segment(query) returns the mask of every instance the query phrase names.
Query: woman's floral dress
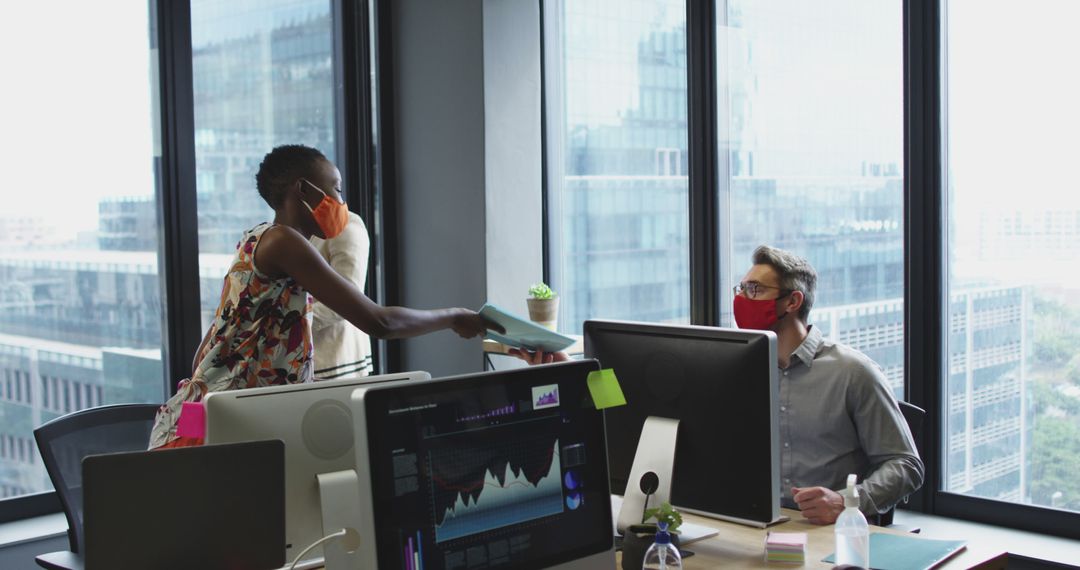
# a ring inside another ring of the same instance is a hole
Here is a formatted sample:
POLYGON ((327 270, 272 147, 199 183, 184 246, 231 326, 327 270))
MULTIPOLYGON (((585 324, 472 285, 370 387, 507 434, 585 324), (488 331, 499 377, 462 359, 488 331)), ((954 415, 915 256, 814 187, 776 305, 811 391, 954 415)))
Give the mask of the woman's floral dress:
POLYGON ((270 279, 254 266, 255 253, 262 236, 272 225, 263 223, 245 232, 237 247, 236 256, 225 278, 219 306, 211 326, 209 339, 198 355, 198 365, 192 377, 181 381, 176 394, 159 409, 151 434, 149 448, 185 446, 202 444, 201 439, 177 436, 177 425, 184 402, 199 402, 208 392, 297 383, 311 382, 313 378, 313 352, 311 330, 312 298, 292 277, 270 279))

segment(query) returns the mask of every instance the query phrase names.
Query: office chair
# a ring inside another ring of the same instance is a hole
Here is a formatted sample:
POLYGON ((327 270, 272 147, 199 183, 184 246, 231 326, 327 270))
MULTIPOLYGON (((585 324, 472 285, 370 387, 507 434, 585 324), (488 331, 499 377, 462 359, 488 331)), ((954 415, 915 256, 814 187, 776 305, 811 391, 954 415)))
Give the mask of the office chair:
MULTIPOLYGON (((915 442, 918 443, 921 436, 924 418, 926 414, 925 410, 919 407, 904 401, 899 401, 898 404, 915 442)), ((868 522, 880 526, 893 526, 893 519, 896 506, 894 506, 884 513, 872 516, 868 522)), ((918 533, 919 529, 909 529, 909 532, 918 533)))
POLYGON ((82 459, 88 455, 146 449, 158 404, 118 404, 98 407, 79 411, 54 419, 35 429, 34 433, 39 452, 59 499, 67 519, 70 550, 43 554, 35 558, 38 565, 51 570, 65 570, 81 566, 78 556, 84 549, 82 479, 82 459))

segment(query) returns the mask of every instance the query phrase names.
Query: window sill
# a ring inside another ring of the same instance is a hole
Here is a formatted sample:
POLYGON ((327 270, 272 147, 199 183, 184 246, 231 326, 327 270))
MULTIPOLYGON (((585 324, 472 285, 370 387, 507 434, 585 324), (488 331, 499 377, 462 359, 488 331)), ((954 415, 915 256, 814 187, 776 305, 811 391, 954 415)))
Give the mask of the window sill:
POLYGON ((1035 533, 922 513, 915 511, 897 509, 893 523, 904 526, 921 528, 921 536, 941 539, 964 540, 973 543, 994 544, 999 546, 1008 553, 1046 561, 1068 564, 1075 564, 1080 558, 1080 541, 1066 538, 1049 536, 1035 533))
POLYGON ((66 538, 67 530, 67 522, 64 513, 54 513, 52 514, 12 521, 0 524, 0 549, 6 548, 18 545, 62 536, 66 538))

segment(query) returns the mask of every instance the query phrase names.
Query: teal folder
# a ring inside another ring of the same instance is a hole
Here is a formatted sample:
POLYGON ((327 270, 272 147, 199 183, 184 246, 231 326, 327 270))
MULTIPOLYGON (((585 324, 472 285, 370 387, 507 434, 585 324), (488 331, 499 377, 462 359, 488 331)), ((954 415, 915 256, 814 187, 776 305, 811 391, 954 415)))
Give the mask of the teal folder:
MULTIPOLYGON (((869 537, 870 565, 873 570, 929 570, 965 548, 966 541, 918 538, 912 535, 898 535, 882 533, 871 533, 869 537)), ((822 560, 827 563, 834 563, 835 553, 822 560)))
POLYGON ((571 346, 574 342, 573 338, 557 333, 533 322, 519 317, 489 303, 480 308, 479 314, 483 317, 504 327, 506 334, 500 334, 489 330, 486 335, 487 338, 511 347, 527 349, 531 351, 540 350, 547 352, 556 352, 571 346))

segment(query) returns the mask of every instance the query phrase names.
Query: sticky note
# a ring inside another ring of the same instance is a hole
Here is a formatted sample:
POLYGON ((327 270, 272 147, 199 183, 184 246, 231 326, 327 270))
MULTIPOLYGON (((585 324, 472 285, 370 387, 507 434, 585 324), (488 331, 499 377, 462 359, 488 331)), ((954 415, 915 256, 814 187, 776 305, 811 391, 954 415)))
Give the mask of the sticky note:
POLYGON ((625 405, 626 401, 617 378, 613 369, 605 369, 590 372, 587 379, 587 384, 596 408, 601 409, 625 405))
POLYGON ((205 418, 205 409, 202 402, 183 402, 181 412, 177 424, 177 430, 176 434, 178 437, 197 438, 201 439, 205 438, 206 425, 205 418))

